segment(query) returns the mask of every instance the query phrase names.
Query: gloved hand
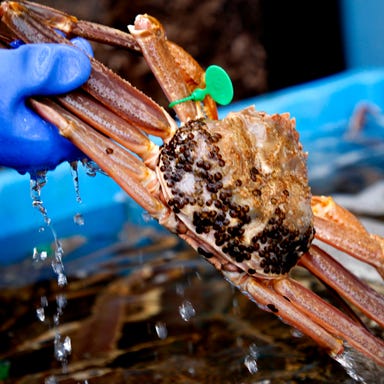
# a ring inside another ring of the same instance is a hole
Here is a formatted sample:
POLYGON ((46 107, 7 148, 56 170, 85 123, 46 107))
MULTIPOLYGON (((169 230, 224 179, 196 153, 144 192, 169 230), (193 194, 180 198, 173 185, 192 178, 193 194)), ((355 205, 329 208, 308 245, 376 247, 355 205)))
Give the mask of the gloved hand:
MULTIPOLYGON (((38 171, 54 169, 58 164, 66 160, 71 161, 84 157, 80 151, 65 138, 60 135, 56 127, 41 118, 26 105, 26 98, 35 95, 55 95, 69 92, 80 86, 88 79, 91 69, 90 60, 80 49, 66 45, 56 44, 26 44, 14 49, 0 49, 0 165, 13 168, 22 173, 29 172, 33 174, 38 171)), ((92 50, 86 40, 77 38, 73 43, 92 55, 92 50)))

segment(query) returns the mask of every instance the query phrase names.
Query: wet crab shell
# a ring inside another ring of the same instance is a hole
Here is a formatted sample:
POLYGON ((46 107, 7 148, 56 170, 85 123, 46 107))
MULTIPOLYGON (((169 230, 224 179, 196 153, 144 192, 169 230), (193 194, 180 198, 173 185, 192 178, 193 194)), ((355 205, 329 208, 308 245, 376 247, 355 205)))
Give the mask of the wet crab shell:
POLYGON ((227 260, 248 273, 271 277, 288 273, 303 253, 308 250, 314 234, 310 191, 307 178, 306 157, 299 142, 294 120, 290 119, 288 114, 270 116, 251 107, 237 113, 232 113, 220 121, 197 120, 189 122, 179 128, 173 138, 163 146, 159 161, 158 171, 164 197, 176 216, 195 234, 202 245, 201 254, 210 257, 210 252, 204 251, 204 244, 209 244, 227 260))

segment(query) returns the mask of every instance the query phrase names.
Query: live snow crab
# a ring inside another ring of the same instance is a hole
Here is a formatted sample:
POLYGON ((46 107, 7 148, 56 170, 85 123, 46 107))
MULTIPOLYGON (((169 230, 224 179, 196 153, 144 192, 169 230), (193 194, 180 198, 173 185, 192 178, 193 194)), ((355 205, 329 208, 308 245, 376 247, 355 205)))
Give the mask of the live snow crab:
MULTIPOLYGON (((180 127, 163 108, 96 60, 91 58, 93 70, 88 82, 80 89, 70 94, 48 99, 32 99, 31 103, 39 114, 55 124, 63 135, 72 141, 107 173, 135 200, 164 226, 185 240, 213 265, 232 283, 263 308, 312 338, 335 358, 341 355, 347 343, 380 366, 384 366, 384 341, 373 334, 350 312, 342 312, 288 276, 290 271, 297 264, 306 268, 347 301, 379 325, 384 327, 384 297, 348 271, 317 245, 311 244, 314 238, 331 245, 373 266, 384 276, 384 239, 367 232, 357 218, 339 206, 329 197, 311 196, 307 178, 306 161, 293 120, 286 114, 268 115, 251 107, 218 121, 215 102, 208 95, 203 102, 188 101, 175 105, 174 109, 181 123, 180 127), (148 134, 160 137, 164 142, 160 147, 150 141, 148 134)), ((84 21, 51 8, 26 1, 16 2, 1 2, 1 38, 3 46, 17 38, 27 43, 44 42, 70 43, 58 30, 70 37, 75 35, 141 52, 170 102, 187 97, 195 88, 204 86, 204 71, 184 49, 167 40, 161 23, 147 15, 138 15, 127 33, 84 21)))

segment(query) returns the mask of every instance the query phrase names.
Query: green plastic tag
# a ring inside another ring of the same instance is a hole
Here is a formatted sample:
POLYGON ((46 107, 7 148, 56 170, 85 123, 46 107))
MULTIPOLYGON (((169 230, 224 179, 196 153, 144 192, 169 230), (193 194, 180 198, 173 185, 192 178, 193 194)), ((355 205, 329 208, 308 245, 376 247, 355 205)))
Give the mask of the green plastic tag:
POLYGON ((212 65, 207 68, 205 75, 206 88, 202 89, 198 88, 193 91, 191 95, 185 98, 171 102, 168 106, 171 108, 178 104, 188 101, 201 101, 208 95, 210 95, 214 101, 221 105, 228 105, 232 101, 234 92, 232 82, 229 76, 226 71, 222 68, 216 65, 212 65))

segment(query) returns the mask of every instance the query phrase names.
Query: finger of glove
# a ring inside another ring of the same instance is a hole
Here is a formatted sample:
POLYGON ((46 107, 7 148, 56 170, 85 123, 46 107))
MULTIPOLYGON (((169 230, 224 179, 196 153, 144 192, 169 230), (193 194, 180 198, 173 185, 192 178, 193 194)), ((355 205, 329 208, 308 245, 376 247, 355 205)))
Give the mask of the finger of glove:
POLYGON ((12 50, 0 50, 0 75, 2 79, 2 83, 3 103, 16 104, 27 97, 35 95, 50 95, 66 93, 82 85, 89 77, 91 70, 91 66, 89 58, 77 48, 58 44, 28 44, 12 50))
POLYGON ((76 37, 72 39, 71 38, 71 43, 91 57, 94 57, 94 54, 93 49, 91 45, 88 40, 85 39, 80 37, 76 37))

